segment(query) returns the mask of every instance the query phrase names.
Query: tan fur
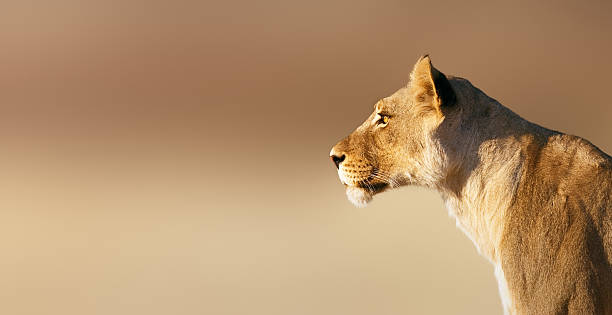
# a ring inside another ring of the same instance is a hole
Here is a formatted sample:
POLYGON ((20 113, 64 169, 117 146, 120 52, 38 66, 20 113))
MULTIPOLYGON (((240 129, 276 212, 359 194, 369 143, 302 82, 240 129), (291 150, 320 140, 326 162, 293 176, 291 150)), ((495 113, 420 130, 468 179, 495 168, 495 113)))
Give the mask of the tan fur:
POLYGON ((481 254, 495 265, 505 312, 509 314, 612 314, 612 158, 584 139, 544 128, 523 119, 463 79, 454 77, 447 78, 431 65, 430 57, 424 56, 416 63, 408 85, 378 102, 369 118, 349 136, 334 146, 330 154, 336 158, 340 180, 346 185, 348 198, 357 206, 365 206, 374 195, 388 189, 410 184, 426 186, 439 191, 456 223, 473 241, 481 254), (385 114, 389 117, 387 124, 381 119, 385 114))

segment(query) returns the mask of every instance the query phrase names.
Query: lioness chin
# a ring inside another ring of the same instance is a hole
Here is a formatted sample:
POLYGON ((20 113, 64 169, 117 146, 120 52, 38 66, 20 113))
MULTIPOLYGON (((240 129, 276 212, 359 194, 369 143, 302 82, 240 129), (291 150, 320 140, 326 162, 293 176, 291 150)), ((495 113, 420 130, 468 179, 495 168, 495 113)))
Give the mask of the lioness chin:
POLYGON ((482 92, 465 79, 446 76, 432 66, 429 56, 423 56, 416 62, 407 86, 376 103, 373 114, 352 133, 332 148, 331 156, 350 201, 357 206, 365 206, 375 194, 404 185, 418 185, 430 187, 439 191, 450 213, 482 254, 494 264, 505 314, 612 314, 612 158, 584 139, 547 129, 525 120, 482 92))

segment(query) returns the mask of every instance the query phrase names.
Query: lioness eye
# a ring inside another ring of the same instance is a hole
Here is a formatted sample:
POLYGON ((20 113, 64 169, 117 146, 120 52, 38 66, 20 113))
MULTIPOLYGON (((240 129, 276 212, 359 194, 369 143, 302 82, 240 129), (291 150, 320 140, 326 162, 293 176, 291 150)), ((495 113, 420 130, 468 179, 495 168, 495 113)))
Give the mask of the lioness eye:
POLYGON ((381 116, 380 118, 377 122, 378 125, 384 125, 388 124, 389 120, 389 116, 385 115, 379 115, 381 116))

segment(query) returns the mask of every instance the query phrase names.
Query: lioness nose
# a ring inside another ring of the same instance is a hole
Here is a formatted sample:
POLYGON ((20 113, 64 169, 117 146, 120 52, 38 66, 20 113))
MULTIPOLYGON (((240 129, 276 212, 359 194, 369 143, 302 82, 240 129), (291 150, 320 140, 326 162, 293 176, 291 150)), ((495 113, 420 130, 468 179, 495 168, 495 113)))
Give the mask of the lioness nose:
POLYGON ((331 158, 334 163, 339 170, 340 163, 342 163, 345 159, 346 158, 345 154, 340 155, 342 156, 332 155, 331 154, 331 158))

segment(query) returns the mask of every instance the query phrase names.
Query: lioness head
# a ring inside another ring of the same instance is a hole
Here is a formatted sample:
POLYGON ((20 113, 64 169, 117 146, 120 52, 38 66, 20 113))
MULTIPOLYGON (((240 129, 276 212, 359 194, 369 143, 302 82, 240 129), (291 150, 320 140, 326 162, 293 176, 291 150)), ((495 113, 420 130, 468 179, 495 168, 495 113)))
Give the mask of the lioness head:
POLYGON ((373 195, 386 190, 408 184, 434 186, 452 167, 449 161, 449 148, 442 145, 439 139, 453 130, 453 118, 457 111, 457 96, 445 75, 432 66, 429 56, 424 56, 417 61, 410 76, 410 81, 406 87, 400 89, 392 95, 381 100, 375 104, 373 113, 353 132, 334 146, 330 153, 333 162, 337 168, 340 180, 345 185, 348 198, 356 206, 363 207, 371 200, 373 195))

